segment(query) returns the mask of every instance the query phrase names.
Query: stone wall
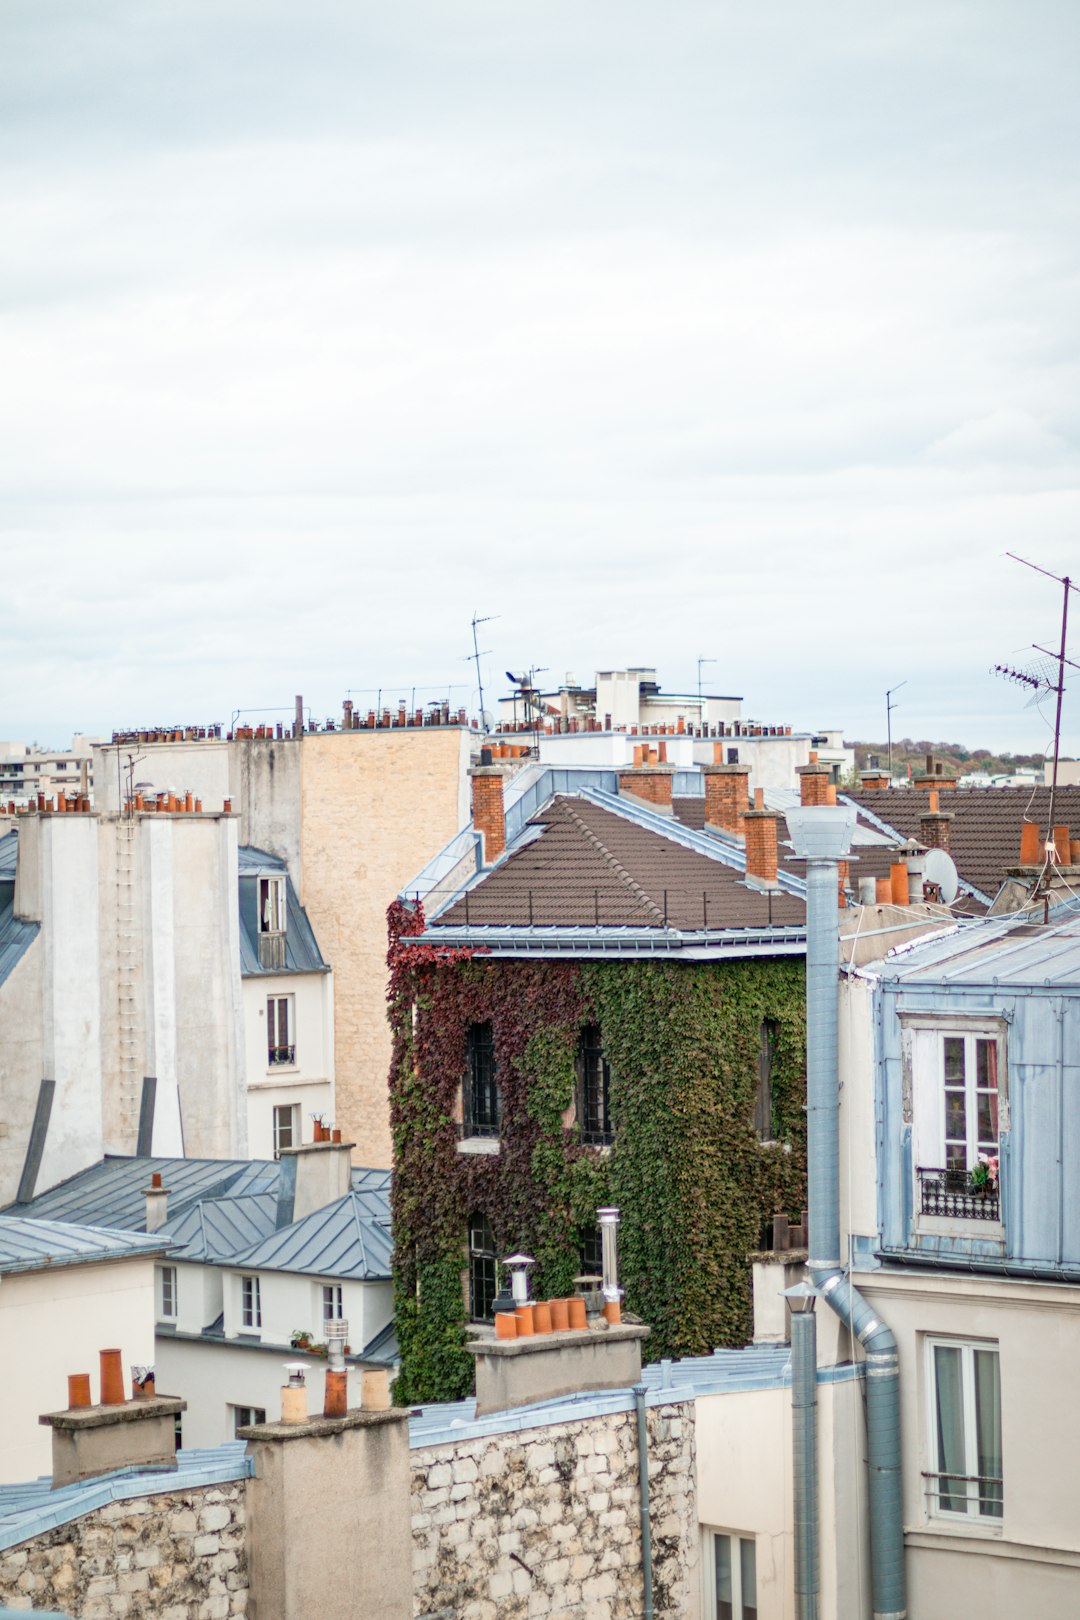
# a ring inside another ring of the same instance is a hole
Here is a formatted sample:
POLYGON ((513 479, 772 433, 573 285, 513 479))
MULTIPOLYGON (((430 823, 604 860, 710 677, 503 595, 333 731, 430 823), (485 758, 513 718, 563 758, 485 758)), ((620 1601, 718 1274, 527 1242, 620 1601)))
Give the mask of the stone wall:
POLYGON ((223 1620, 246 1613, 248 1595, 244 1481, 205 1488, 165 1493, 112 1503, 8 1551, 0 1551, 0 1602, 15 1607, 53 1608, 84 1620, 120 1620, 153 1615, 159 1620, 223 1620))
MULTIPOLYGON (((636 1414, 631 1411, 579 1422, 477 1438, 412 1452, 415 1615, 469 1620, 631 1620, 643 1613, 636 1414)), ((693 1402, 648 1410, 651 1519, 657 1620, 684 1620, 697 1614, 698 1558, 693 1402)))

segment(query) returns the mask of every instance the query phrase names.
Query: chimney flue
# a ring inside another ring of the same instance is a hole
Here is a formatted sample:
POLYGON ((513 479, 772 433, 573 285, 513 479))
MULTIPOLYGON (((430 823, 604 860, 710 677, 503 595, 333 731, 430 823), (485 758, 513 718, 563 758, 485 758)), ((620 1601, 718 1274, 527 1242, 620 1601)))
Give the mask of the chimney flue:
POLYGON ((481 833, 483 841, 482 852, 484 865, 492 866, 505 850, 505 823, 503 793, 503 773, 499 767, 491 764, 482 765, 469 771, 472 790, 472 818, 474 828, 481 833))

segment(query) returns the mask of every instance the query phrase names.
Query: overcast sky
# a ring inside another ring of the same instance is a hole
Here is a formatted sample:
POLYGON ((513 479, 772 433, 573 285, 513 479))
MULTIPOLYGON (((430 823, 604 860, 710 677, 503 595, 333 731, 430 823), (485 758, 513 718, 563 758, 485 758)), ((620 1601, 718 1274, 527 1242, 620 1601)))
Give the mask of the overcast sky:
MULTIPOLYGON (((479 611, 489 694, 507 669, 533 664, 588 679, 596 667, 655 663, 665 687, 692 690, 701 653, 711 689, 744 694, 748 717, 882 737, 885 689, 904 680, 894 732, 1001 747, 1042 748, 1048 726, 989 666, 1060 633, 1059 588, 1003 557, 1007 549, 1080 575, 1079 7, 1074 0, 768 0, 395 0, 7 0, 0 21, 0 462, 4 542, 0 735, 47 741, 132 723, 228 721, 235 709, 285 705, 300 691, 318 714, 338 713, 344 693, 472 697, 469 618, 479 611)), ((1080 752, 1080 714, 1066 698, 1066 750, 1080 752)))

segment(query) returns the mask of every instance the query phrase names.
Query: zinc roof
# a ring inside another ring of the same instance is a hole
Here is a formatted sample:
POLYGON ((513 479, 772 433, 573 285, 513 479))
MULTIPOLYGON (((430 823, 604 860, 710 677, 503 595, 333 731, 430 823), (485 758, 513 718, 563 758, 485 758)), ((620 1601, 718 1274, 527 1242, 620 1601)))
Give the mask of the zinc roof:
POLYGON ((275 1230, 278 1202, 276 1192, 253 1192, 244 1196, 202 1199, 187 1206, 159 1229, 172 1240, 171 1259, 190 1261, 227 1260, 275 1230))
POLYGON ((451 926, 544 926, 702 930, 803 924, 806 916, 802 899, 781 889, 770 896, 748 887, 733 853, 724 849, 719 840, 714 854, 703 835, 685 834, 672 817, 666 832, 653 825, 661 819, 618 806, 617 799, 601 805, 595 793, 554 796, 535 816, 509 855, 469 889, 467 907, 463 896, 431 921, 430 929, 451 926))
POLYGON ((183 1209, 201 1199, 248 1196, 253 1193, 276 1193, 280 1171, 277 1162, 139 1157, 107 1157, 98 1164, 79 1173, 21 1206, 8 1206, 19 1212, 50 1219, 83 1221, 100 1226, 138 1232, 145 1230, 145 1191, 154 1172, 160 1172, 169 1197, 170 1224, 175 1222, 183 1209))
POLYGON ((54 1270, 71 1265, 160 1253, 169 1244, 158 1235, 148 1236, 127 1234, 88 1225, 33 1218, 17 1214, 0 1214, 0 1275, 42 1269, 54 1270))
POLYGON ((389 1279, 392 1249, 390 1230, 389 1175, 382 1186, 357 1190, 271 1234, 233 1257, 234 1264, 255 1270, 277 1270, 365 1281, 389 1279))
POLYGON ((994 984, 999 987, 1053 990, 1080 989, 1080 901, 1056 906, 1047 925, 1040 921, 1041 914, 982 919, 962 925, 957 932, 919 946, 878 966, 884 977, 900 979, 905 986, 949 984, 953 986, 994 984))
POLYGON ((328 971, 306 912, 298 899, 284 861, 280 857, 251 846, 242 846, 239 851, 239 892, 241 975, 245 977, 271 974, 328 971), (286 885, 285 967, 276 969, 262 967, 259 955, 258 876, 268 874, 284 876, 286 885))

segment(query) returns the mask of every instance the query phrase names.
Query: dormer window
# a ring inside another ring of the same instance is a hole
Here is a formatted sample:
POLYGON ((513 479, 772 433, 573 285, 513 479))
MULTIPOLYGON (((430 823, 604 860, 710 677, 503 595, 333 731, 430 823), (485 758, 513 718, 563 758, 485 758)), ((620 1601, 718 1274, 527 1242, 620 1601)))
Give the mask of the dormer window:
POLYGON ((285 943, 287 908, 286 899, 286 880, 284 876, 259 877, 258 889, 259 960, 262 967, 272 969, 285 969, 285 943))

